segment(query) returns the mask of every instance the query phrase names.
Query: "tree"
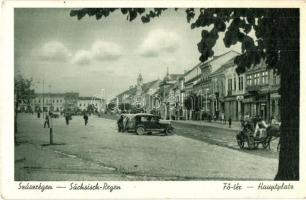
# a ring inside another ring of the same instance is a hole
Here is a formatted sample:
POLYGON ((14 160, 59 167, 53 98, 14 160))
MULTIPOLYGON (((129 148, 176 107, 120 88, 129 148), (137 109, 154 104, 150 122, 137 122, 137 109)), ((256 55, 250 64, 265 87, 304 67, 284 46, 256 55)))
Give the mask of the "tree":
POLYGON ((87 112, 92 113, 94 113, 98 110, 97 109, 94 105, 93 103, 92 103, 88 105, 87 108, 87 112))
MULTIPOLYGON (((235 58, 235 64, 237 64, 237 73, 242 73, 252 66, 257 64, 263 59, 265 60, 268 68, 272 69, 281 76, 281 85, 280 89, 281 99, 281 117, 282 121, 280 143, 279 166, 275 180, 299 180, 299 87, 300 83, 299 74, 300 64, 299 59, 300 48, 299 44, 300 32, 299 26, 300 18, 300 14, 299 9, 261 9, 243 8, 239 9, 229 8, 201 8, 198 13, 192 8, 185 9, 187 22, 191 24, 191 28, 202 28, 201 39, 197 46, 201 55, 199 59, 203 62, 214 55, 213 48, 219 38, 219 33, 224 32, 225 34, 223 41, 226 47, 240 43, 242 54, 235 58), (251 31, 254 31, 256 38, 250 36, 251 31)), ((143 23, 148 23, 153 18, 158 17, 167 9, 163 8, 146 9, 142 8, 121 8, 120 11, 127 16, 127 20, 132 21, 139 16, 143 23)), ((96 9, 86 8, 87 9, 72 10, 69 15, 74 16, 80 19, 87 15, 90 16, 95 16, 97 20, 107 17, 118 8, 100 8, 96 9)))
POLYGON ((18 130, 17 129, 17 119, 18 109, 19 105, 23 103, 27 105, 29 105, 32 98, 33 100, 34 96, 34 89, 32 89, 32 79, 27 79, 22 76, 23 75, 17 74, 14 79, 14 123, 15 141, 16 144, 16 134, 18 130))

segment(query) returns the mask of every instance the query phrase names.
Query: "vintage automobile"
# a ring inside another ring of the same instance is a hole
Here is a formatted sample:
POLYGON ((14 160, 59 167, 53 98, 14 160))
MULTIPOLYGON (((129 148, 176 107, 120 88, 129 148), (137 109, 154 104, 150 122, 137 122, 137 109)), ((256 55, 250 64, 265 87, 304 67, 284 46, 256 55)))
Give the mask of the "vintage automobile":
POLYGON ((153 114, 142 113, 139 113, 135 114, 126 114, 124 115, 123 124, 123 130, 125 131, 132 132, 136 132, 136 134, 141 135, 153 133, 162 133, 165 135, 169 135, 174 132, 174 128, 171 124, 171 121, 167 120, 161 120, 159 116, 151 115, 153 114))

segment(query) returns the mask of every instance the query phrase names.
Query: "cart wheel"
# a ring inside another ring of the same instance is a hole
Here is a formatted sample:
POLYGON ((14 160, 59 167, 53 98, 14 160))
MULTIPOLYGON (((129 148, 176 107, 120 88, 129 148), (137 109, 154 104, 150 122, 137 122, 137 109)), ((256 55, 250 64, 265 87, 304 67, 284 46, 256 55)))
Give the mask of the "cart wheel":
POLYGON ((136 133, 139 135, 144 135, 145 131, 143 127, 139 127, 136 129, 136 133))
POLYGON ((266 147, 269 147, 271 139, 272 138, 267 137, 262 143, 263 148, 266 149, 268 148, 266 147))
POLYGON ((243 149, 244 147, 244 141, 240 140, 242 139, 237 139, 238 147, 239 145, 240 149, 243 149))
POLYGON ((264 141, 262 144, 263 148, 266 149, 267 149, 268 145, 269 147, 269 142, 268 141, 264 141))
POLYGON ((247 143, 248 143, 249 150, 250 149, 254 149, 255 147, 255 141, 253 137, 249 137, 249 139, 247 143))

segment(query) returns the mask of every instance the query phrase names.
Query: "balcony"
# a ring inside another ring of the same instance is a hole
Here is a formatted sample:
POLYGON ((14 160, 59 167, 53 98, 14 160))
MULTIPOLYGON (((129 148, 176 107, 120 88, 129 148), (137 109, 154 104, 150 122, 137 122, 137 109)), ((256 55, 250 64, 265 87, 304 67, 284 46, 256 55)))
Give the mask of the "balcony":
POLYGON ((250 86, 246 86, 246 91, 251 93, 256 92, 257 92, 265 86, 263 85, 248 85, 250 86))

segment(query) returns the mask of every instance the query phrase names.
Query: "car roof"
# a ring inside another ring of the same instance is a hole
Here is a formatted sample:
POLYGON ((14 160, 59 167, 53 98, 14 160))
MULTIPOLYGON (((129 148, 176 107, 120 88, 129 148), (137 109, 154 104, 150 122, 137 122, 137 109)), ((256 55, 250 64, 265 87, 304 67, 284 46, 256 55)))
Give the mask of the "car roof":
POLYGON ((121 114, 124 116, 131 118, 131 117, 146 116, 150 116, 157 117, 159 116, 147 113, 137 113, 135 114, 121 114))
POLYGON ((135 116, 154 116, 152 114, 146 113, 136 113, 135 116))

